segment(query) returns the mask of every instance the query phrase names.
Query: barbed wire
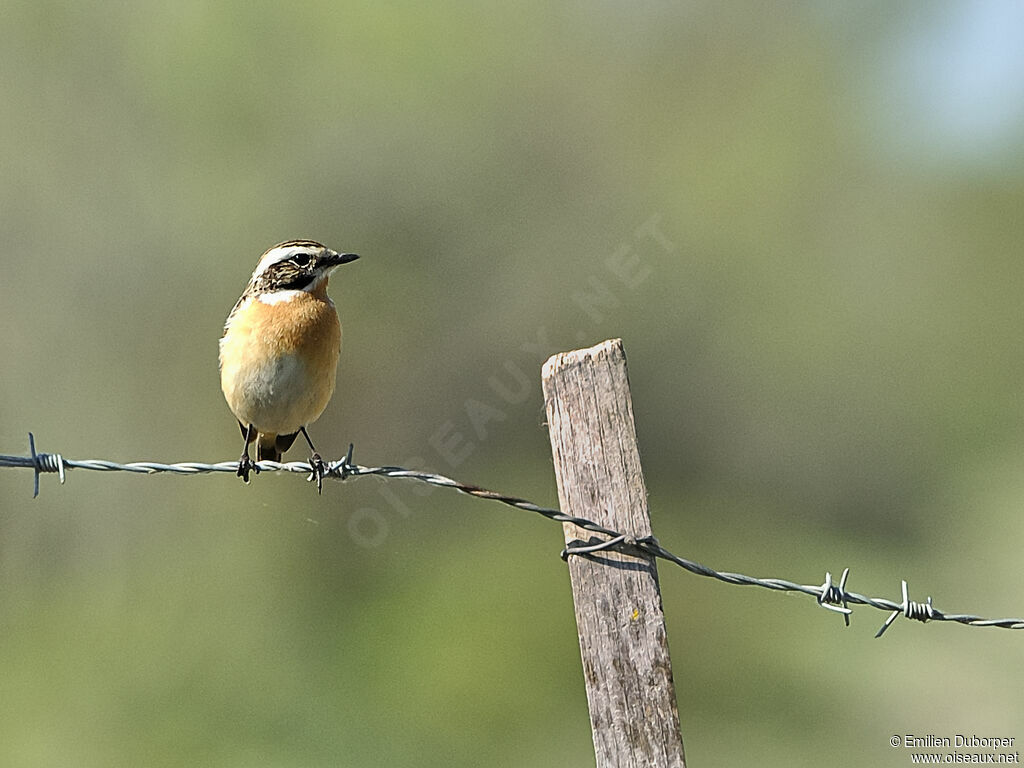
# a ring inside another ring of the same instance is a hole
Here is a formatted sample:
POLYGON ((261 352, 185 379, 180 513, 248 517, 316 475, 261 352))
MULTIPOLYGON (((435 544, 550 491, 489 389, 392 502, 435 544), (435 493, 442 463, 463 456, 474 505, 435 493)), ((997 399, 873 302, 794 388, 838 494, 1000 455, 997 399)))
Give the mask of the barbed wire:
MULTIPOLYGON (((439 487, 450 488, 467 495, 539 514, 553 521, 569 524, 607 538, 591 537, 589 541, 576 540, 566 545, 561 554, 564 561, 573 556, 587 557, 600 552, 613 551, 632 556, 645 556, 670 562, 691 573, 734 585, 754 586, 777 591, 801 593, 814 597, 821 607, 843 615, 845 623, 849 627, 851 611, 849 604, 870 606, 890 614, 874 637, 881 637, 900 616, 921 622, 944 621, 970 626, 1024 629, 1024 618, 987 619, 977 615, 946 613, 934 607, 930 595, 923 604, 910 600, 907 582, 901 581, 902 600, 898 602, 883 598, 868 597, 846 589, 850 568, 845 568, 838 585, 833 583, 830 571, 821 585, 806 585, 775 578, 756 578, 737 573, 717 571, 702 564, 676 555, 663 547, 654 536, 635 538, 583 518, 573 516, 555 508, 541 506, 527 500, 464 483, 442 475, 395 466, 362 466, 352 462, 353 445, 344 458, 327 463, 324 477, 339 480, 362 476, 375 476, 413 480, 439 487)), ((33 434, 29 433, 30 456, 0 455, 0 468, 31 468, 34 473, 34 498, 38 496, 40 474, 57 473, 63 485, 68 470, 119 471, 141 474, 171 473, 181 475, 192 475, 222 472, 236 474, 238 461, 213 463, 187 462, 178 463, 140 462, 120 463, 97 459, 75 460, 64 458, 61 454, 37 453, 33 434)), ((308 462, 282 462, 262 461, 257 464, 260 471, 308 474, 310 481, 314 478, 313 469, 308 462)))

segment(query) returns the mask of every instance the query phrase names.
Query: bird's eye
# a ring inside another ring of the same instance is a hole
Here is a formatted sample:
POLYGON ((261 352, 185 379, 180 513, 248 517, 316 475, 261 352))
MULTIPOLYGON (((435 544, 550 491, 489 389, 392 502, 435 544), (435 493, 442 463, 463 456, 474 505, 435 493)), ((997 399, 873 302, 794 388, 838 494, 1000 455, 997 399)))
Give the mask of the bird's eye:
POLYGON ((300 253, 293 256, 293 261, 299 266, 303 267, 307 266, 310 262, 311 256, 306 253, 300 253))

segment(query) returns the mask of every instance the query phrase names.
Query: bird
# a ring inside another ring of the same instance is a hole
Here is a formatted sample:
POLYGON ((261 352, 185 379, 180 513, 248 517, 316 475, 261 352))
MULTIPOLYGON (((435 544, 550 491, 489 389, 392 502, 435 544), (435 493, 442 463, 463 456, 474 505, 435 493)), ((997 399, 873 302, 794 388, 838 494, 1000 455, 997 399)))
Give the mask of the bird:
POLYGON ((320 494, 326 468, 305 428, 320 417, 335 391, 337 366, 341 348, 341 326, 335 306, 327 293, 328 279, 335 268, 360 258, 354 253, 339 253, 316 241, 297 239, 276 244, 263 253, 247 285, 227 317, 219 344, 219 365, 222 393, 243 434, 243 448, 236 474, 249 484, 249 472, 259 473, 260 467, 250 459, 250 445, 256 443, 256 461, 279 461, 301 432, 311 450, 310 465, 320 494))

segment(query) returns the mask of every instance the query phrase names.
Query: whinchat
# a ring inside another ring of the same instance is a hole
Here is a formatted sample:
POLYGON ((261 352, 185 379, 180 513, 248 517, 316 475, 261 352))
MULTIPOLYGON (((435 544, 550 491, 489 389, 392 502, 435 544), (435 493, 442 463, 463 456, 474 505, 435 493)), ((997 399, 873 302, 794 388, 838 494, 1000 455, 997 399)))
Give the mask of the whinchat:
POLYGON ((227 318, 220 344, 219 362, 222 390, 230 409, 238 421, 244 440, 237 473, 248 484, 250 471, 260 472, 248 453, 250 444, 256 442, 257 460, 279 461, 301 431, 312 452, 310 463, 320 492, 322 481, 326 469, 305 428, 321 416, 335 389, 336 373, 341 347, 341 327, 334 303, 327 294, 328 278, 336 267, 360 258, 354 254, 338 253, 313 240, 292 240, 273 246, 262 255, 246 287, 227 318))

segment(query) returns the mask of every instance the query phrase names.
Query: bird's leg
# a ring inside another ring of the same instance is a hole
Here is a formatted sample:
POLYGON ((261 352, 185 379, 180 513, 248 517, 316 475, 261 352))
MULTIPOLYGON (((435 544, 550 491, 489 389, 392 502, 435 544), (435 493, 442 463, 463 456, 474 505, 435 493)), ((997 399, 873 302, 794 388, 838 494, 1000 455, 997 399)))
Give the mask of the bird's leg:
POLYGON ((236 475, 242 477, 245 483, 249 483, 249 473, 252 471, 259 475, 260 469, 257 463, 253 462, 249 454, 249 444, 254 441, 257 435, 257 429, 251 424, 247 427, 238 422, 243 434, 243 452, 240 458, 236 475))
POLYGON ((309 460, 312 471, 311 480, 315 478, 317 484, 318 494, 322 494, 322 484, 323 478, 326 473, 326 466, 321 457, 316 450, 304 426, 299 429, 310 448, 312 454, 309 460))

